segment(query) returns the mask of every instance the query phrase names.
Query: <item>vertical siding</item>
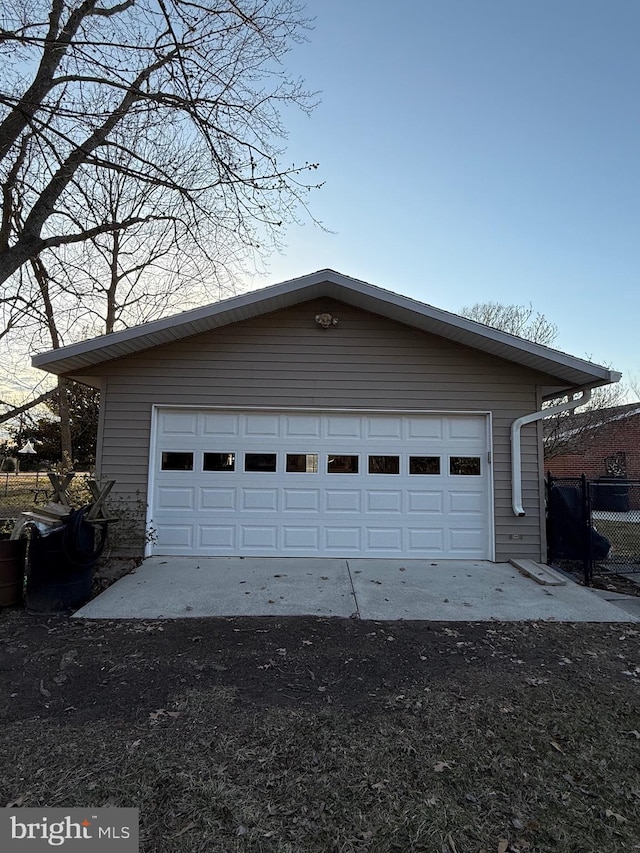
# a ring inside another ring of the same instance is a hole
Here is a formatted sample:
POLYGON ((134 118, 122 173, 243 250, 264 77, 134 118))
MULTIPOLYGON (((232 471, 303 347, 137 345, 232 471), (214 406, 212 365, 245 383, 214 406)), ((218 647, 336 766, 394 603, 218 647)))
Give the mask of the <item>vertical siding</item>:
POLYGON ((494 501, 497 561, 516 556, 540 559, 543 544, 540 487, 542 472, 537 425, 522 429, 522 472, 525 518, 514 518, 511 508, 510 427, 514 418, 538 409, 538 387, 549 380, 546 376, 325 298, 111 362, 100 369, 107 383, 103 394, 101 476, 117 480, 117 491, 124 496, 138 495, 145 501, 152 404, 171 405, 292 408, 407 409, 426 411, 491 411, 493 420, 494 501), (314 322, 315 314, 326 310, 339 317, 339 324, 325 331, 314 322))

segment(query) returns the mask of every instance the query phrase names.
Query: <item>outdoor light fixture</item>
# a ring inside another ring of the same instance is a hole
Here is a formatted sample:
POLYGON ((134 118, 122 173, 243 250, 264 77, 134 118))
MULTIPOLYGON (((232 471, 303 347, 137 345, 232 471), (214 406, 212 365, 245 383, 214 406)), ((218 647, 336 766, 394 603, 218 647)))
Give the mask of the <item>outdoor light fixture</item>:
POLYGON ((338 318, 333 316, 330 313, 326 312, 315 315, 315 320, 322 328, 327 329, 338 324, 338 318))

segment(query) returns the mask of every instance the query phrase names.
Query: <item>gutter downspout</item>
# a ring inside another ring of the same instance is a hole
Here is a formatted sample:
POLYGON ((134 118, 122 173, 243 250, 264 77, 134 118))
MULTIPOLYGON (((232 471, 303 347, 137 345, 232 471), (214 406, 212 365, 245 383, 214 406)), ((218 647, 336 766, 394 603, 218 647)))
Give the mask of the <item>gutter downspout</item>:
POLYGON ((572 410, 589 402, 592 392, 592 388, 578 388, 574 393, 582 392, 582 397, 570 399, 564 403, 523 416, 513 421, 511 428, 511 457, 512 479, 512 507, 514 515, 521 517, 526 515, 522 503, 521 443, 520 439, 522 427, 528 424, 559 413, 572 410))

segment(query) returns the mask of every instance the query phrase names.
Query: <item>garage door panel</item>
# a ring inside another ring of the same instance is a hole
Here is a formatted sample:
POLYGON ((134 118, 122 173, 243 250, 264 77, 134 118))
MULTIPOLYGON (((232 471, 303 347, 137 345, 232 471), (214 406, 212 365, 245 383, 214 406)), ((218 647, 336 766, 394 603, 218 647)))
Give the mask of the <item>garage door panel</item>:
POLYGON ((237 490, 233 488, 200 487, 200 508, 204 510, 211 510, 229 512, 237 512, 237 490))
POLYGON ((280 436, 280 426, 281 420, 279 416, 273 415, 259 414, 261 415, 247 415, 244 417, 242 434, 247 437, 252 438, 274 438, 280 436))
MULTIPOLYGON (((157 527, 158 546, 162 547, 186 549, 190 549, 194 546, 193 525, 164 524, 157 527)), ((172 550, 166 553, 174 553, 172 550)))
POLYGON ((324 493, 325 503, 325 511, 329 513, 336 512, 349 512, 360 513, 362 503, 360 490, 332 489, 326 489, 324 493))
POLYGON ((270 412, 159 410, 156 426, 157 443, 152 452, 154 463, 151 521, 160 536, 154 553, 218 555, 291 555, 451 557, 490 557, 490 469, 486 462, 486 416, 270 412))
POLYGON ((362 440, 363 427, 362 418, 357 416, 352 417, 346 416, 327 416, 326 421, 325 436, 330 439, 347 439, 362 440))
POLYGON ((427 441, 430 443, 443 441, 443 422, 442 418, 436 417, 429 418, 419 417, 408 417, 406 420, 406 439, 411 440, 427 441))
POLYGON ((285 551, 303 549, 315 553, 318 549, 320 545, 320 531, 318 527, 314 526, 305 527, 284 525, 282 529, 283 535, 283 547, 285 551))
POLYGON ((285 416, 284 421, 284 436, 288 438, 307 438, 320 439, 321 435, 321 422, 317 416, 295 416, 285 416))
POLYGON ((482 529, 474 528, 449 529, 449 550, 455 556, 474 556, 478 551, 481 546, 483 535, 482 529))
POLYGON ((401 490, 367 490, 365 493, 365 499, 366 511, 370 513, 380 513, 380 512, 402 514, 402 500, 403 494, 401 490))
POLYGON ((457 418, 453 417, 446 420, 447 428, 447 437, 451 440, 456 441, 462 441, 467 444, 477 442, 478 446, 483 446, 485 442, 484 424, 479 419, 463 418, 457 418))
POLYGON ((204 414, 201 419, 203 436, 212 436, 217 438, 223 436, 235 437, 239 435, 239 416, 235 414, 204 414))
POLYGON ((325 526, 324 529, 326 551, 331 552, 342 551, 354 553, 359 553, 362 549, 362 531, 360 527, 336 526, 325 526))
POLYGON ((402 423, 402 418, 398 417, 370 417, 365 420, 366 436, 369 439, 389 439, 397 441, 401 441, 403 436, 402 423))
POLYGON ((407 494, 407 512, 419 514, 426 513, 433 513, 441 515, 443 512, 443 494, 441 490, 436 491, 418 490, 410 490, 407 494))
POLYGON ((293 512, 316 513, 320 512, 321 495, 319 489, 293 489, 285 488, 283 491, 283 513, 293 512))
POLYGON ((158 490, 158 507, 162 509, 173 510, 193 510, 195 507, 195 489, 192 487, 176 488, 168 487, 163 487, 158 490))
POLYGON ((449 491, 448 496, 449 512, 457 514, 473 514, 478 516, 482 516, 484 512, 485 497, 483 492, 477 491, 449 491))
POLYGON ((243 511, 265 511, 278 512, 278 497, 279 493, 276 488, 267 489, 249 488, 243 488, 241 491, 241 507, 243 511))
POLYGON ((278 527, 275 525, 257 525, 255 526, 244 524, 240 528, 240 547, 244 549, 250 549, 252 550, 264 548, 271 552, 276 551, 278 538, 278 527))
POLYGON ((367 527, 366 532, 366 549, 372 553, 401 554, 403 550, 403 531, 401 527, 367 527))
POLYGON ((161 412, 159 420, 159 427, 160 431, 163 436, 193 436, 197 435, 198 423, 198 416, 196 413, 174 412, 161 412))
POLYGON ((236 527, 234 524, 224 525, 205 525, 199 525, 199 536, 198 543, 200 548, 208 549, 212 548, 235 549, 236 527))
POLYGON ((443 528, 439 527, 429 527, 425 525, 424 527, 410 527, 408 530, 408 544, 409 552, 413 554, 419 553, 424 554, 425 552, 429 554, 440 556, 445 553, 445 532, 443 528))

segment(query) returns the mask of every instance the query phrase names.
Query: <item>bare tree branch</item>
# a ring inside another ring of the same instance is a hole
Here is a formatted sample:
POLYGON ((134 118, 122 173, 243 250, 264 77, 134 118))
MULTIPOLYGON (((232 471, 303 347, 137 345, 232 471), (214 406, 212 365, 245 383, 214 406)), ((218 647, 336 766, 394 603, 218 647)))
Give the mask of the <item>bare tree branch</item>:
POLYGON ((56 394, 58 389, 55 388, 40 395, 34 399, 17 407, 3 400, 0 400, 0 405, 9 406, 10 410, 4 413, 0 413, 0 424, 5 423, 25 412, 46 401, 56 394))

